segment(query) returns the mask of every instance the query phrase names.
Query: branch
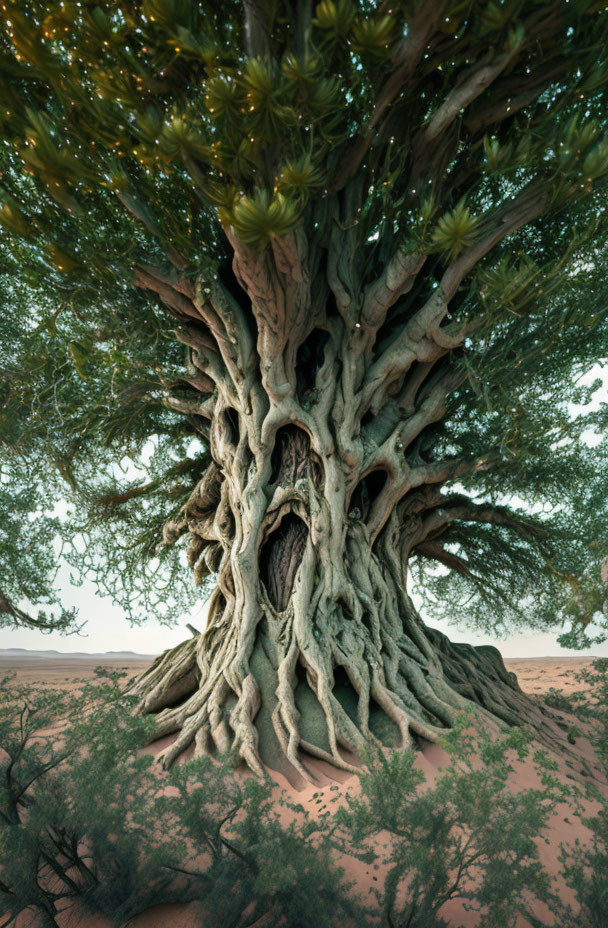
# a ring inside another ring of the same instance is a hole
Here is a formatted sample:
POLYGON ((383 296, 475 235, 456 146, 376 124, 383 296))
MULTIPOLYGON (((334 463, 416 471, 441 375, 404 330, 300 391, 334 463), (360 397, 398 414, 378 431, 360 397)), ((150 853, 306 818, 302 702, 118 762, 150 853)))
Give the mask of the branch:
POLYGON ((189 317, 200 321, 201 317, 193 301, 175 287, 174 283, 158 269, 150 266, 138 265, 135 269, 136 286, 156 292, 161 299, 174 313, 178 318, 189 317))
POLYGON ((248 369, 251 363, 257 365, 254 340, 249 328, 245 314, 240 306, 229 290, 219 279, 214 279, 209 288, 210 302, 204 299, 200 282, 197 288, 197 304, 204 319, 217 338, 226 364, 235 376, 248 369))
MULTIPOLYGON (((464 375, 458 372, 450 371, 438 378, 417 411, 380 446, 372 460, 366 461, 366 470, 381 465, 387 466, 392 475, 373 505, 367 525, 372 543, 386 523, 395 507, 411 489, 429 481, 422 479, 426 467, 410 468, 405 458, 408 445, 430 424, 442 418, 445 413, 447 395, 463 381, 464 375)), ((438 476, 438 482, 445 478, 438 476)))
POLYGON ((381 88, 376 99, 372 116, 357 138, 348 143, 349 153, 340 162, 340 169, 329 185, 328 192, 332 194, 343 188, 346 183, 362 162, 376 135, 376 129, 393 102, 402 92, 422 59, 426 46, 442 14, 444 3, 433 0, 420 4, 419 10, 409 25, 407 36, 398 43, 393 53, 391 63, 394 70, 381 88))
POLYGON ((456 479, 475 470, 487 467, 487 459, 485 458, 471 460, 458 457, 422 465, 411 470, 412 487, 416 487, 431 484, 437 484, 456 479))
POLYGON ((446 402, 448 395, 460 386, 466 380, 466 375, 460 371, 448 370, 447 373, 439 374, 434 382, 429 384, 426 394, 413 415, 405 421, 398 435, 398 440, 403 447, 404 452, 425 428, 442 418, 446 411, 446 402))
POLYGON ((201 416, 212 420, 215 407, 217 401, 217 397, 213 395, 204 401, 189 401, 170 396, 164 397, 162 402, 168 409, 189 415, 201 416))
MULTIPOLYGON (((187 278, 166 272, 159 268, 148 265, 138 265, 135 270, 138 285, 155 291, 170 309, 173 309, 178 318, 189 317, 206 326, 214 338, 213 348, 220 351, 222 343, 227 341, 227 335, 222 320, 202 294, 202 288, 199 281, 195 292, 193 286, 187 278)), ((214 281, 214 289, 219 294, 223 294, 223 289, 220 284, 214 281)))
MULTIPOLYGON (((164 243, 164 236, 160 227, 152 215, 147 206, 143 204, 133 195, 121 190, 117 190, 116 195, 124 207, 139 221, 145 226, 152 235, 164 243)), ((189 264, 170 244, 167 248, 167 256, 173 265, 183 271, 189 264)))
MULTIPOLYGON (((183 326, 176 330, 173 330, 177 340, 193 349, 192 362, 197 370, 207 377, 211 378, 218 387, 221 383, 226 389, 231 388, 230 376, 227 368, 221 356, 217 343, 212 339, 191 326, 183 326)), ((230 390, 231 396, 234 391, 230 390)))
POLYGON ((217 343, 211 336, 206 334, 191 326, 184 325, 174 331, 175 336, 181 343, 190 347, 197 351, 204 349, 209 349, 217 353, 218 349, 217 343))
POLYGON ((188 384, 200 393, 207 394, 211 393, 215 387, 215 383, 213 379, 204 372, 201 372, 197 374, 184 377, 183 381, 188 384))
POLYGON ((403 295, 411 290, 417 275, 428 257, 424 254, 405 254, 401 249, 389 260, 380 277, 366 288, 361 315, 361 323, 366 327, 376 331, 383 323, 389 310, 397 301, 403 295))
POLYGON ((415 547, 415 553, 429 559, 435 560, 441 563, 445 566, 470 579, 476 579, 464 560, 458 556, 448 551, 441 545, 435 542, 425 542, 415 547))
POLYGON ((480 67, 471 69, 463 79, 462 83, 451 91, 432 117, 426 127, 422 128, 413 144, 418 158, 420 150, 435 140, 444 130, 450 126, 460 111, 480 96, 491 83, 511 62, 517 53, 517 48, 501 55, 493 62, 484 64, 480 67))
POLYGON ((250 57, 262 57, 268 54, 271 28, 263 4, 256 0, 243 0, 247 52, 250 57))
POLYGON ((269 395, 278 402, 295 391, 295 362, 297 349, 314 327, 325 308, 318 305, 312 306, 310 272, 308 264, 308 245, 304 232, 300 229, 272 242, 271 246, 257 254, 239 240, 233 229, 227 228, 226 234, 234 250, 233 271, 240 285, 251 301, 251 310, 257 324, 257 356, 252 347, 252 356, 257 363, 258 356, 263 359, 262 382, 269 395))
POLYGON ((145 495, 158 487, 158 481, 152 481, 132 488, 121 493, 107 493, 95 499, 95 505, 103 507, 115 507, 120 506, 132 499, 145 495))
POLYGON ((441 279, 439 288, 442 292, 446 301, 449 301, 464 278, 477 263, 502 240, 541 214, 548 203, 548 187, 545 182, 533 181, 509 202, 504 203, 488 217, 484 224, 486 228, 490 227, 488 234, 465 251, 460 258, 449 266, 441 279))
POLYGON ((405 324, 400 333, 368 370, 359 398, 361 411, 379 409, 383 403, 389 385, 406 373, 414 362, 431 362, 463 343, 468 328, 463 327, 460 332, 453 336, 440 328, 448 310, 449 300, 453 297, 464 278, 481 259, 503 239, 542 213, 548 198, 546 183, 533 182, 511 201, 502 205, 487 219, 484 225, 493 227, 483 238, 467 249, 458 259, 448 266, 438 286, 421 309, 405 324))
POLYGON ((190 325, 182 326, 176 333, 179 340, 193 348, 197 352, 192 361, 198 369, 213 379, 216 384, 222 383, 237 390, 242 384, 244 371, 251 370, 256 361, 253 341, 243 311, 224 285, 215 278, 208 287, 199 279, 194 287, 186 277, 166 272, 156 267, 140 265, 135 269, 138 285, 155 291, 179 320, 191 319, 206 328, 202 333, 190 325))
POLYGON ((295 29, 295 38, 296 54, 300 57, 304 57, 306 49, 306 43, 312 20, 312 0, 297 0, 297 7, 295 29))
POLYGON ((534 75, 528 76, 524 87, 520 77, 509 77, 500 82, 493 91, 492 98, 487 104, 477 108, 469 115, 464 117, 464 126, 472 136, 476 136, 490 126, 495 125, 511 117, 522 108, 535 101, 552 82, 561 77, 570 69, 572 63, 566 59, 557 64, 554 64, 539 71, 534 75))
POLYGON ((419 391, 435 366, 436 361, 422 362, 415 366, 409 377, 407 377, 400 391, 395 393, 394 400, 397 406, 407 415, 412 415, 415 411, 415 402, 419 391))
POLYGON ((46 620, 35 618, 18 607, 0 590, 0 616, 5 615, 10 616, 16 626, 22 626, 36 629, 44 631, 49 631, 65 629, 67 624, 65 617, 61 617, 55 620, 46 620))
MULTIPOLYGON (((413 167, 409 182, 412 187, 417 187, 423 173, 429 174, 429 166, 437 163, 437 146, 442 144, 440 137, 452 126, 459 115, 485 92, 488 87, 508 68, 521 53, 537 47, 543 39, 550 42, 565 24, 562 5, 558 3, 547 6, 528 18, 523 25, 522 41, 516 42, 492 62, 494 52, 490 50, 480 66, 476 65, 457 79, 457 83, 431 118, 428 124, 417 133, 412 145, 413 167)), ((516 106, 508 98, 504 111, 496 110, 497 91, 493 93, 489 111, 496 113, 498 119, 503 119, 536 99, 553 78, 530 79, 528 75, 520 75, 515 79, 511 79, 508 84, 514 94, 519 90, 521 97, 516 106)), ((456 141, 456 135, 452 133, 451 143, 456 141)))
POLYGON ((371 406, 374 411, 383 405, 386 393, 390 384, 405 374, 414 362, 431 362, 437 360, 445 351, 432 340, 432 333, 438 328, 447 311, 447 303, 439 287, 425 304, 403 328, 401 332, 369 368, 360 395, 360 409, 363 413, 371 406))
POLYGON ((422 539, 426 539, 438 532, 444 531, 453 521, 476 522, 503 526, 518 532, 522 535, 538 539, 545 538, 547 534, 546 529, 519 516, 507 507, 485 504, 477 504, 463 496, 446 497, 442 506, 430 514, 423 522, 421 527, 422 539))

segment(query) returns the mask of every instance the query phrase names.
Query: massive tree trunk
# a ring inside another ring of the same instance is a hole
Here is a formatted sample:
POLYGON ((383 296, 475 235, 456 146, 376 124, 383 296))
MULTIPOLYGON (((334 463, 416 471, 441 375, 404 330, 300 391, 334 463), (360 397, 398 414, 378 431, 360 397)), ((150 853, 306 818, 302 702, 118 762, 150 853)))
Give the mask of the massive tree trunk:
POLYGON ((253 769, 260 770, 260 762, 281 767, 283 758, 303 775, 302 751, 350 770, 350 759, 368 740, 408 746, 414 734, 434 741, 469 704, 465 693, 504 719, 521 720, 525 700, 494 649, 457 650, 423 625, 407 593, 401 551, 420 526, 413 519, 401 525, 398 508, 392 507, 386 470, 371 467, 357 480, 349 472, 344 449, 331 440, 328 426, 310 409, 303 417, 306 423, 280 425, 266 436, 265 451, 255 463, 247 452, 246 423, 237 428, 226 409, 214 423, 214 451, 224 470, 215 463, 190 500, 187 517, 195 537, 190 556, 196 571, 201 559, 219 575, 205 633, 163 656, 139 682, 144 711, 157 713, 157 735, 179 733, 163 757, 170 764, 193 740, 202 753, 224 753, 234 747, 253 769), (384 530, 374 536, 374 517, 384 530))
POLYGON ((178 335, 192 349, 193 382, 205 397, 193 403, 171 398, 167 404, 195 417, 208 442, 212 461, 179 518, 166 527, 166 542, 190 533, 190 562, 197 578, 217 575, 206 631, 160 658, 136 683, 143 711, 156 714, 158 736, 177 734, 162 758, 169 764, 194 742, 198 752, 220 754, 234 750, 254 771, 266 764, 307 776, 306 753, 350 770, 357 751, 368 742, 408 745, 414 736, 436 740, 459 713, 475 704, 510 724, 527 720, 534 712, 495 649, 456 646, 423 625, 406 590, 408 557, 415 548, 448 564, 452 556, 435 539, 453 517, 500 522, 499 510, 448 506, 439 488, 480 461, 425 461, 419 450, 420 435, 444 414, 446 398, 462 381, 447 354, 465 335, 451 336, 439 326, 447 311, 448 287, 455 289, 459 277, 445 278, 409 322, 378 345, 377 334, 390 306, 407 290, 422 263, 399 254, 386 273, 354 303, 330 262, 327 274, 331 291, 312 288, 304 239, 291 236, 256 256, 235 242, 234 275, 251 302, 251 311, 217 280, 207 288, 141 269, 141 285, 154 287, 185 323, 178 335))

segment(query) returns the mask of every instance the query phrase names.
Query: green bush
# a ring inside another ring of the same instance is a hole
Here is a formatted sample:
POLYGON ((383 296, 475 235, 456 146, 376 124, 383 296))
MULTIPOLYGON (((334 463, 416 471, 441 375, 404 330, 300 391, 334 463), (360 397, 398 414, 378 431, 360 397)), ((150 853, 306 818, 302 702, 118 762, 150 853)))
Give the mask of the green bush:
POLYGON ((173 878, 165 864, 180 858, 183 849, 166 837, 157 844, 149 827, 153 799, 158 789, 158 779, 151 772, 152 759, 135 753, 147 735, 147 724, 133 716, 120 690, 119 678, 101 674, 95 685, 85 685, 78 697, 6 687, 0 709, 0 738, 6 756, 0 763, 0 900, 7 927, 27 908, 36 911, 46 924, 55 924, 56 902, 77 898, 89 910, 108 916, 119 924, 155 901, 164 901, 173 878), (58 717, 64 720, 63 730, 46 736, 39 731, 58 717))
POLYGON ((294 928, 330 928, 350 918, 363 925, 364 913, 351 892, 352 886, 344 881, 343 871, 330 859, 332 850, 325 822, 314 822, 303 808, 275 797, 271 780, 260 781, 251 777, 235 777, 233 770, 205 758, 172 769, 170 780, 174 795, 160 799, 163 814, 169 813, 194 853, 206 848, 210 862, 208 868, 194 877, 199 886, 198 896, 208 914, 206 923, 227 928, 253 923, 265 915, 264 925, 294 928), (290 806, 289 824, 283 823, 283 813, 290 806), (253 904, 245 922, 241 919, 253 904))
POLYGON ((541 835, 557 802, 566 797, 563 789, 552 775, 550 762, 542 752, 536 753, 537 766, 542 767, 543 787, 512 794, 507 784, 513 752, 522 757, 529 752, 529 737, 516 728, 498 742, 467 731, 472 719, 463 718, 444 740, 451 758, 449 766, 440 772, 432 788, 425 788, 423 773, 414 767, 415 752, 376 753, 368 757, 367 770, 360 775, 361 796, 350 798, 337 817, 337 834, 341 835, 344 846, 353 845, 369 863, 381 862, 389 869, 384 887, 377 892, 384 925, 401 928, 447 928, 441 911, 447 902, 459 898, 467 908, 477 910, 484 928, 508 928, 515 925, 520 914, 536 925, 533 909, 536 900, 553 902, 550 879, 541 864, 535 839, 541 835), (373 848, 382 832, 388 832, 389 844, 377 859, 373 848))
MULTIPOLYGON (((591 842, 583 845, 578 839, 573 845, 561 845, 560 859, 562 866, 562 875, 566 883, 575 893, 578 909, 562 905, 559 910, 560 928, 608 928, 608 800, 605 789, 598 789, 596 783, 592 782, 587 785, 587 797, 600 803, 600 811, 594 816, 584 816, 581 821, 591 830, 591 842)), ((578 674, 578 680, 589 685, 589 715, 595 730, 592 738, 596 752, 608 780, 608 659, 596 659, 591 667, 578 674)))
MULTIPOLYGON (((594 835, 590 846, 561 847, 563 876, 576 895, 581 914, 559 902, 539 858, 537 842, 558 802, 576 800, 576 790, 559 783, 547 754, 538 750, 534 756, 542 786, 513 794, 507 782, 514 758, 530 754, 530 737, 515 728, 496 742, 474 730, 471 718, 463 717, 443 741, 451 759, 430 787, 415 765, 415 751, 369 753, 359 775, 361 794, 347 796, 346 807, 314 821, 305 809, 281 796, 273 783, 237 774, 232 766, 199 757, 162 774, 151 756, 138 750, 149 736, 148 722, 134 715, 117 676, 103 675, 75 696, 3 686, 0 711, 0 928, 10 928, 23 911, 35 912, 44 926, 56 925, 56 910, 71 900, 120 926, 154 903, 199 901, 207 928, 244 928, 263 918, 266 928, 332 928, 337 925, 385 925, 391 928, 447 928, 443 907, 452 899, 477 912, 483 928, 512 928, 521 914, 533 927, 542 925, 533 910, 540 899, 556 913, 558 928, 606 928, 608 901, 608 802, 591 786, 592 795, 603 803, 599 815, 584 820, 594 835), (378 885, 375 912, 364 906, 335 862, 336 851, 354 855, 388 874, 378 885), (43 733, 59 715, 67 721, 60 732, 43 733)), ((598 751, 605 764, 608 759, 608 663, 598 661, 588 678, 593 684, 598 751)))
POLYGON ((198 900, 204 905, 206 928, 238 928, 265 916, 266 926, 329 928, 345 919, 364 925, 365 914, 330 857, 331 849, 322 826, 313 823, 303 809, 296 810, 297 820, 283 826, 280 811, 272 797, 272 783, 235 777, 233 767, 206 759, 191 761, 162 776, 152 757, 137 751, 148 735, 147 722, 134 716, 120 690, 118 678, 102 677, 74 700, 55 694, 44 697, 49 713, 27 708, 32 698, 15 687, 0 708, 0 736, 7 755, 0 763, 3 788, 0 810, 0 907, 2 928, 10 927, 24 910, 35 910, 45 924, 55 925, 56 904, 70 899, 119 926, 154 903, 198 900), (47 723, 54 709, 70 717, 60 747, 55 746, 56 736, 38 739, 36 726, 47 723))

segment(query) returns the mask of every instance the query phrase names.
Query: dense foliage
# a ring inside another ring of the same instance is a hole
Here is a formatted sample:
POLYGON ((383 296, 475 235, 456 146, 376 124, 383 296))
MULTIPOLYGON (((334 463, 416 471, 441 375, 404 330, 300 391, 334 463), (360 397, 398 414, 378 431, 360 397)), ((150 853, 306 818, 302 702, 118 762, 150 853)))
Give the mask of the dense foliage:
POLYGON ((604 411, 572 414, 572 404, 587 405, 594 387, 581 379, 607 356, 606 227, 607 14, 592 0, 395 3, 337 0, 312 3, 151 1, 7 2, 2 6, 0 131, 1 271, 6 308, 0 320, 0 621, 70 623, 56 601, 52 581, 60 536, 69 561, 124 604, 135 622, 152 613, 170 622, 193 595, 180 551, 161 547, 162 525, 175 517, 208 464, 208 429, 198 404, 210 387, 182 343, 188 314, 175 291, 167 295, 166 267, 210 287, 217 276, 234 289, 226 229, 257 254, 298 227, 306 232, 317 265, 339 252, 344 286, 365 291, 394 257, 425 255, 425 267, 378 333, 378 346, 389 345, 444 272, 477 248, 481 252, 451 301, 443 335, 467 332, 445 363, 458 374, 443 420, 429 424, 411 452, 413 461, 474 461, 445 486, 450 515, 440 533, 414 548, 413 557, 430 610, 500 630, 515 622, 574 623, 568 642, 584 644, 584 626, 605 597, 598 570, 606 552, 606 443, 589 446, 584 433, 605 427, 604 411), (39 618, 23 601, 52 604, 39 618), (501 220, 511 236, 494 235, 501 220), (523 224, 508 217, 523 209, 523 224))

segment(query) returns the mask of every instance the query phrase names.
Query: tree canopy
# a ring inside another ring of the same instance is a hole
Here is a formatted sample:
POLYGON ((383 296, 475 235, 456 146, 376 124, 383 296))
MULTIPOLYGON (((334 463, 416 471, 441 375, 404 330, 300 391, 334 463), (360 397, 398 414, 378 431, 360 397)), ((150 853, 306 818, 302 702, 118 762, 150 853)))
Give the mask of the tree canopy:
MULTIPOLYGON (((290 241, 307 238, 313 305, 331 303, 341 315, 354 294, 353 325, 369 339, 376 372, 368 384, 368 413, 378 436, 391 425, 391 396, 402 397, 406 340, 420 323, 419 307, 442 308, 432 335, 446 361, 438 372, 444 394, 407 458, 434 475, 422 502, 434 502, 412 547, 413 571, 431 611, 500 631, 521 621, 547 627, 571 620, 570 643, 585 643, 584 627, 604 600, 599 565, 608 552, 605 497, 608 451, 604 438, 590 446, 585 434, 604 430, 606 411, 572 411, 589 404, 594 388, 580 380, 608 355, 606 227, 608 20, 605 4, 590 0, 322 1, 297 0, 92 2, 4 0, 0 46, 0 266, 5 302, 0 329, 0 621, 70 623, 52 588, 59 536, 70 564, 94 577, 138 622, 152 613, 170 622, 196 594, 184 565, 183 538, 167 545, 185 502, 209 466, 209 405, 214 399, 214 376, 193 363, 192 347, 205 353, 204 338, 230 340, 210 307, 203 333, 185 279, 203 302, 240 306, 254 328, 250 306, 230 269, 235 254, 288 260, 290 241), (34 605, 46 602, 52 610, 37 620, 34 605)), ((416 362, 420 383, 428 372, 423 351, 416 362)))

